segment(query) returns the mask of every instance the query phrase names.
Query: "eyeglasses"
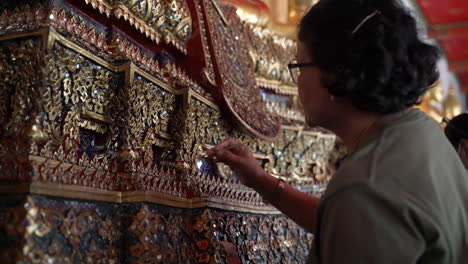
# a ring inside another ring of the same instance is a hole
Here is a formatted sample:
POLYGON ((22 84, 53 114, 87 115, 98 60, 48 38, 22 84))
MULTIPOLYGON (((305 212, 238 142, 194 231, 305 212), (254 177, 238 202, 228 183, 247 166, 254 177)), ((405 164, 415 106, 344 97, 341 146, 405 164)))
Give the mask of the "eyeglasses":
POLYGON ((316 66, 317 64, 312 62, 300 63, 294 63, 294 62, 288 64, 288 69, 289 69, 292 80, 295 83, 297 83, 298 78, 301 73, 301 68, 306 67, 316 66))

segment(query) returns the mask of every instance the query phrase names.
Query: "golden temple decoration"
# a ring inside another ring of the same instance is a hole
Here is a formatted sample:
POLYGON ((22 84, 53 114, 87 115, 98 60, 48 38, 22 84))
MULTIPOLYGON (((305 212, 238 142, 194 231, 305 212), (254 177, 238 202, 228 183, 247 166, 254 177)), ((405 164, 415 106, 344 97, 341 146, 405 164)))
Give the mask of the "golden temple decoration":
POLYGON ((17 32, 24 32, 36 30, 42 27, 47 26, 49 17, 48 16, 48 9, 40 4, 34 8, 30 7, 32 6, 25 5, 18 7, 14 10, 2 10, 0 17, 0 36, 17 32))
POLYGON ((247 23, 243 23, 244 36, 248 41, 250 51, 249 52, 254 63, 257 86, 267 92, 282 95, 290 101, 287 105, 274 101, 265 100, 269 111, 278 115, 288 124, 297 124, 304 123, 304 117, 299 106, 293 102, 297 102, 298 92, 297 87, 292 80, 287 65, 296 55, 296 41, 279 35, 271 30, 247 23))
POLYGON ((427 99, 429 104, 434 106, 438 104, 443 101, 444 95, 444 91, 442 85, 442 83, 439 78, 439 80, 437 80, 435 84, 432 85, 429 89, 427 93, 427 99))
POLYGON ((335 136, 312 131, 305 131, 296 127, 283 126, 283 133, 279 140, 273 143, 258 141, 251 137, 247 137, 234 130, 230 132, 233 128, 225 122, 219 123, 220 118, 217 108, 209 109, 212 107, 194 98, 190 103, 193 112, 188 113, 188 119, 186 125, 190 127, 191 134, 187 134, 186 142, 198 142, 193 145, 187 143, 183 145, 193 146, 193 148, 186 150, 181 158, 185 160, 198 160, 198 158, 203 156, 204 150, 206 145, 212 146, 227 137, 232 136, 236 137, 248 145, 253 150, 254 154, 270 173, 277 175, 290 175, 293 179, 301 181, 306 181, 310 174, 309 169, 314 165, 319 165, 316 170, 323 171, 323 174, 329 175, 326 171, 326 164, 328 164, 328 154, 320 155, 316 153, 329 153, 334 145, 335 136), (219 124, 219 127, 211 125, 213 124, 219 124))
POLYGON ((450 119, 462 113, 462 107, 460 102, 456 96, 454 87, 450 85, 446 96, 444 96, 444 91, 441 80, 438 80, 435 84, 431 86, 426 94, 423 98, 420 106, 416 106, 419 108, 431 117, 438 123, 440 123, 444 117, 450 119))
POLYGON ((159 86, 157 81, 152 78, 146 78, 142 75, 134 74, 135 76, 131 82, 131 88, 128 93, 128 102, 134 102, 129 108, 128 113, 129 119, 127 124, 129 128, 129 133, 131 133, 131 141, 127 143, 134 146, 147 155, 153 156, 152 146, 158 145, 157 135, 166 139, 170 139, 169 130, 168 126, 174 110, 175 95, 168 91, 161 88, 164 86, 159 86))
MULTIPOLYGON (((213 62, 211 54, 209 49, 208 42, 207 31, 204 19, 203 19, 203 14, 201 5, 200 1, 193 1, 196 11, 198 18, 199 30, 201 34, 200 39, 201 37, 203 51, 206 62, 206 68, 203 69, 204 77, 209 84, 213 86, 217 87, 216 79, 215 75, 213 62)), ((207 92, 197 91, 200 93, 205 93, 207 92)))
POLYGON ((462 113, 462 108, 461 104, 457 98, 455 94, 455 90, 452 85, 449 89, 447 97, 444 99, 442 103, 445 115, 446 118, 451 119, 456 116, 462 113))
POLYGON ((0 251, 0 263, 50 263, 116 263, 124 259, 130 262, 153 263, 215 263, 234 258, 240 263, 255 259, 268 264, 282 258, 284 263, 305 262, 312 237, 270 205, 264 204, 258 193, 242 184, 228 166, 206 159, 206 150, 230 136, 249 145, 255 157, 268 172, 304 192, 320 197, 334 172, 342 152, 333 135, 317 128, 305 128, 295 89, 284 67, 295 52, 295 42, 262 28, 240 21, 231 5, 210 0, 39 0, 27 7, 22 0, 1 5, 0 28, 0 192, 5 195, 0 206, 1 241, 9 241, 0 251), (277 141, 265 141, 250 133, 225 112, 227 105, 220 103, 220 90, 228 81, 233 81, 230 104, 244 104, 243 117, 254 117, 248 121, 261 126, 265 121, 263 116, 278 112, 277 141), (255 96, 255 105, 248 99, 255 96))
POLYGON ((121 53, 123 58, 130 60, 136 65, 152 75, 156 78, 163 78, 163 72, 161 67, 157 61, 150 55, 146 53, 139 47, 120 35, 114 35, 112 41, 121 53))
POLYGON ((190 37, 192 29, 192 18, 186 2, 181 0, 125 0, 121 1, 107 0, 83 0, 101 13, 106 14, 108 17, 112 15, 119 19, 122 18, 143 34, 158 44, 159 44, 163 38, 165 42, 172 45, 185 54, 187 53, 186 43, 190 37))
POLYGON ((293 40, 283 37, 277 35, 271 31, 263 28, 246 23, 244 23, 244 32, 250 48, 250 54, 255 66, 257 86, 264 88, 270 89, 280 94, 289 95, 297 95, 297 88, 293 83, 288 70, 287 65, 296 55, 296 44, 293 40))
POLYGON ((220 87, 216 93, 219 98, 221 103, 225 105, 235 119, 248 131, 257 137, 263 140, 274 141, 280 134, 280 128, 281 120, 275 115, 267 111, 261 95, 255 86, 255 74, 251 59, 248 52, 248 43, 243 35, 242 27, 242 23, 239 18, 235 15, 235 9, 230 5, 214 0, 203 1, 204 14, 211 37, 209 45, 215 67, 215 69, 220 87), (223 21, 223 17, 229 20, 223 21))
MULTIPOLYGON (((70 36, 70 39, 86 47, 92 53, 102 57, 105 57, 109 55, 109 46, 106 40, 106 32, 102 30, 98 30, 90 23, 81 16, 74 14, 67 10, 58 6, 51 8, 49 18, 50 23, 54 28, 50 31, 55 32, 59 32, 70 36)), ((54 35, 48 41, 53 42, 55 38, 66 39, 59 34, 51 33, 54 35)), ((81 45, 74 44, 70 44, 78 47, 81 45)), ((48 43, 49 48, 53 43, 48 43)))
MULTIPOLYGON (((204 151, 227 137, 234 137, 247 144, 267 171, 306 192, 318 195, 322 193, 334 169, 329 160, 335 145, 335 136, 315 129, 303 130, 303 116, 290 108, 295 104, 278 104, 268 100, 267 109, 282 114, 283 120, 294 120, 296 125, 283 125, 277 142, 266 142, 246 133, 222 113, 211 93, 191 79, 174 60, 164 60, 141 47, 121 33, 108 33, 66 7, 54 2, 47 17, 50 28, 31 31, 27 33, 13 31, 2 35, 3 54, 1 59, 3 84, 2 132, 4 136, 19 138, 25 147, 17 157, 0 156, 8 163, 2 163, 2 169, 13 179, 28 179, 26 191, 72 198, 84 198, 117 202, 148 201, 186 208, 209 206, 226 209, 263 213, 279 213, 274 209, 262 203, 261 198, 252 190, 242 186, 226 166, 213 164, 204 158, 204 151)), ((239 28, 248 30, 238 36, 256 45, 246 56, 256 58, 258 66, 263 55, 267 66, 257 67, 257 76, 275 82, 277 89, 261 87, 282 96, 297 98, 296 92, 289 92, 281 85, 289 83, 283 66, 296 48, 294 42, 247 24, 238 23, 239 28), (261 52, 267 48, 270 55, 261 52), (259 46, 265 40, 267 45, 259 46)), ((9 153, 21 143, 12 142, 1 146, 3 153, 9 153)), ((114 6, 114 2, 94 6, 112 16, 105 8, 114 6)))
POLYGON ((174 45, 180 49, 183 49, 178 42, 186 43, 191 36, 192 28, 192 20, 191 16, 190 11, 186 2, 182 0, 166 0, 166 12, 165 12, 167 24, 167 31, 171 33, 165 36, 166 42, 174 45))
POLYGON ((267 102, 267 108, 268 110, 277 114, 281 117, 286 121, 291 121, 295 122, 304 123, 305 122, 305 118, 303 114, 299 111, 296 109, 289 107, 284 106, 278 103, 272 102, 267 102))
MULTIPOLYGON (((127 76, 124 72, 127 66, 97 65, 86 57, 91 55, 61 38, 57 33, 51 32, 51 42, 49 64, 46 71, 48 87, 54 87, 43 95, 43 99, 54 103, 44 108, 50 121, 40 123, 40 128, 57 138, 66 137, 65 146, 56 141, 50 141, 41 148, 33 147, 30 157, 35 173, 34 179, 39 182, 50 182, 50 184, 32 184, 29 190, 35 193, 56 195, 73 198, 92 197, 99 200, 116 201, 117 197, 128 197, 122 201, 156 201, 160 203, 185 207, 195 207, 193 198, 179 199, 179 203, 174 204, 175 197, 185 197, 190 189, 199 190, 199 195, 206 198, 199 200, 198 206, 208 206, 269 213, 276 211, 263 205, 260 197, 251 190, 244 190, 240 184, 229 176, 230 171, 223 171, 223 178, 218 178, 191 170, 185 176, 187 183, 174 184, 174 176, 179 174, 171 169, 159 169, 150 163, 154 155, 152 146, 171 149, 167 128, 171 115, 170 110, 174 100, 173 90, 131 65, 130 89, 128 95, 111 95, 106 93, 117 91, 108 77, 127 76), (83 141, 93 135, 83 134, 80 128, 106 135, 105 145, 95 145, 98 155, 86 157, 84 153, 78 160, 75 155, 76 143, 85 148, 94 147, 83 141), (114 140, 123 136, 127 139, 122 142, 129 148, 120 152, 119 159, 126 162, 126 170, 130 175, 112 173, 108 171, 113 156, 118 150, 114 145, 114 140), (108 113, 118 113, 123 102, 131 102, 128 114, 118 115, 129 117, 125 123, 116 120, 122 117, 102 115, 108 113), (62 108, 67 105, 70 107, 62 130, 57 119, 62 108), (130 183, 136 180, 132 174, 141 176, 148 190, 136 191, 138 183, 130 183), (132 128, 123 134, 117 132, 123 126, 132 128), (93 96, 96 89, 102 94, 96 102, 93 96), (213 190, 205 188, 215 183, 222 187, 213 190), (130 190, 135 190, 134 194, 118 191, 122 187, 130 190), (69 49, 74 47, 86 56, 69 49), (108 70, 123 70, 122 74, 108 70), (100 130, 97 124, 108 128, 100 130), (231 185, 225 185, 223 181, 229 181, 231 185), (141 107, 154 107, 154 109, 145 109, 141 107), (151 116, 144 115, 151 112, 151 116), (89 188, 98 188, 102 191, 89 188)), ((185 123, 186 129, 178 152, 180 159, 192 167, 203 154, 201 146, 214 144, 229 136, 237 137, 256 150, 257 155, 271 173, 279 175, 293 175, 287 181, 293 184, 299 184, 306 191, 321 192, 326 181, 320 176, 315 181, 307 178, 309 166, 319 166, 313 172, 325 173, 326 169, 327 149, 333 146, 334 137, 302 131, 295 128, 284 128, 284 139, 274 144, 259 141, 238 131, 226 121, 219 122, 222 118, 216 106, 193 92, 189 92, 195 99, 190 99, 185 123), (304 161, 308 159, 313 162, 298 163, 294 157, 303 151, 303 147, 309 150, 302 154, 304 161), (309 138, 309 144, 325 144, 318 149, 302 144, 303 138, 309 138), (323 151, 324 156, 320 157, 310 151, 323 151), (296 144, 291 144, 291 140, 296 140, 296 144)), ((101 61, 96 57, 91 57, 95 61, 101 61)), ((121 78, 120 85, 125 83, 121 78)))
POLYGON ((109 18, 112 14, 113 7, 115 0, 84 0, 86 3, 87 4, 91 5, 93 8, 99 10, 100 14, 104 14, 109 18))
POLYGON ((288 9, 289 23, 297 25, 300 21, 301 19, 308 10, 320 0, 289 0, 288 3, 288 9))
POLYGON ((431 86, 422 99, 421 105, 417 106, 419 108, 431 117, 437 122, 441 122, 441 121, 444 116, 441 103, 444 97, 444 93, 441 81, 439 79, 436 83, 431 86))
POLYGON ((253 0, 247 1, 243 0, 239 1, 231 0, 223 0, 223 2, 228 3, 234 5, 237 9, 236 13, 242 21, 255 25, 263 27, 267 26, 270 20, 270 14, 268 6, 261 0, 253 0))
POLYGON ((14 42, 3 42, 1 47, 0 62, 0 77, 3 81, 0 87, 0 123, 7 135, 20 135, 27 136, 28 128, 32 125, 35 120, 35 116, 30 114, 38 110, 40 106, 38 105, 36 100, 40 92, 43 77, 41 74, 33 75, 28 74, 28 72, 34 72, 42 63, 42 59, 38 54, 41 50, 41 38, 34 37, 20 42, 18 46, 14 47, 10 46, 14 42))

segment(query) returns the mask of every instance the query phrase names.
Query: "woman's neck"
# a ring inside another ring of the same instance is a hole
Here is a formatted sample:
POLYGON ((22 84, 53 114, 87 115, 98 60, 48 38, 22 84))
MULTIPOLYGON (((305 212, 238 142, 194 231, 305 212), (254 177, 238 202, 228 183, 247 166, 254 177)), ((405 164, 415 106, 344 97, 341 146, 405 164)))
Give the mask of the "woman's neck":
POLYGON ((357 149, 373 134, 389 122, 399 118, 400 117, 410 109, 396 113, 384 115, 386 114, 364 112, 358 111, 344 115, 325 127, 339 136, 347 147, 349 152, 352 153, 357 149))
POLYGON ((381 115, 366 113, 362 115, 349 115, 329 125, 328 129, 329 129, 340 137, 343 141, 347 148, 350 153, 355 151, 359 146, 361 142, 365 141, 369 134, 375 131, 376 122, 381 118, 381 115))

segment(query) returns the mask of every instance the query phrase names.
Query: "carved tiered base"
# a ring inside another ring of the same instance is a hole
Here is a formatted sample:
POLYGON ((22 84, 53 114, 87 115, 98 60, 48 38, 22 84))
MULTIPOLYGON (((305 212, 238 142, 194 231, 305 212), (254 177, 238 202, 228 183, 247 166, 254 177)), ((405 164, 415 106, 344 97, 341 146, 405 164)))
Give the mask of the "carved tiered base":
POLYGON ((183 209, 147 203, 133 203, 119 204, 60 199, 36 195, 30 196, 15 195, 1 197, 0 206, 0 224, 2 228, 0 235, 1 246, 0 251, 0 262, 5 263, 193 263, 304 263, 310 246, 311 236, 299 228, 290 220, 283 216, 269 216, 212 209, 183 209))

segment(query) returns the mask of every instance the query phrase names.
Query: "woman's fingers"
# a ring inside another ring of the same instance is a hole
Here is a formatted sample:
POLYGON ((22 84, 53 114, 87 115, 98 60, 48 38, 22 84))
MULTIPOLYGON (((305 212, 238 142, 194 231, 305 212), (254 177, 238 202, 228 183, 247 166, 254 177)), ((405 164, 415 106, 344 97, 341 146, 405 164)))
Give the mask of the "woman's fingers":
POLYGON ((236 174, 238 178, 241 182, 247 186, 251 186, 253 181, 254 183, 258 177, 263 174, 264 170, 252 154, 249 148, 244 144, 238 141, 231 138, 228 138, 220 143, 216 146, 206 151, 207 157, 211 159, 215 162, 221 162, 229 166, 236 174))
POLYGON ((216 162, 222 162, 231 167, 233 166, 237 166, 241 163, 240 161, 240 157, 237 155, 228 150, 222 149, 215 149, 213 155, 213 157, 216 157, 216 162))
POLYGON ((244 148, 244 144, 232 138, 227 138, 214 147, 216 149, 227 149, 235 153, 240 153, 242 152, 244 148))
POLYGON ((226 148, 230 146, 232 146, 230 145, 234 143, 232 142, 237 142, 232 138, 229 138, 225 139, 216 145, 216 147, 226 148))

